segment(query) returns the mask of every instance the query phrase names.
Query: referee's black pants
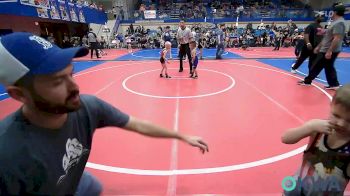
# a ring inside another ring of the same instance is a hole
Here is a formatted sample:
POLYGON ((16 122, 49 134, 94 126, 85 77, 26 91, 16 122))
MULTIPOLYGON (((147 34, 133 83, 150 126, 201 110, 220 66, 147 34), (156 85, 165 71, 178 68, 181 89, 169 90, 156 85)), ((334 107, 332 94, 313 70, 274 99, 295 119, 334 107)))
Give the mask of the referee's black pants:
POLYGON ((308 76, 304 78, 304 83, 309 84, 311 84, 313 80, 317 77, 322 70, 323 69, 325 69, 325 73, 327 81, 330 87, 334 87, 339 86, 339 82, 337 78, 337 74, 336 70, 334 66, 334 63, 339 53, 340 52, 333 52, 331 58, 332 59, 326 59, 325 56, 326 53, 322 52, 319 52, 309 72, 308 76))
POLYGON ((183 58, 187 55, 189 63, 190 69, 190 73, 192 73, 192 60, 191 53, 188 42, 187 44, 181 44, 180 47, 179 58, 180 56, 180 65, 179 72, 182 72, 183 70, 183 58))

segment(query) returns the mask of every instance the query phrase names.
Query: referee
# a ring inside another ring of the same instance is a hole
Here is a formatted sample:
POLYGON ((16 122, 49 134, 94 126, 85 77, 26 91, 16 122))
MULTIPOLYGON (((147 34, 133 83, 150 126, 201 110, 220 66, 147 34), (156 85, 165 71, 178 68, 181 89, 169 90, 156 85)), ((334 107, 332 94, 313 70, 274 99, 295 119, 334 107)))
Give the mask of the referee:
POLYGON ((191 54, 189 46, 189 42, 193 40, 192 39, 193 37, 190 29, 186 27, 185 22, 182 20, 181 19, 179 26, 179 28, 177 34, 177 39, 178 43, 180 46, 180 65, 179 72, 182 72, 183 70, 183 59, 187 54, 189 63, 190 69, 190 74, 192 74, 192 61, 191 54))

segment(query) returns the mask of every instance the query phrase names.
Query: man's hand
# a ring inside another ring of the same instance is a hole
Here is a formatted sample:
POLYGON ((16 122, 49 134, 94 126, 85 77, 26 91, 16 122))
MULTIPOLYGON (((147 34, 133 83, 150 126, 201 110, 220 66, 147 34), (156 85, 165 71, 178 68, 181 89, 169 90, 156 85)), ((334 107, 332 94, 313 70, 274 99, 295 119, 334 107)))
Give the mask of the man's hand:
POLYGON ((208 146, 202 139, 202 138, 195 136, 185 136, 183 140, 187 143, 195 147, 201 148, 200 149, 203 154, 206 152, 209 152, 208 146))
POLYGON ((325 55, 326 60, 327 59, 331 59, 332 55, 332 51, 327 51, 325 55))
POLYGON ((129 121, 123 128, 127 130, 133 131, 140 134, 151 137, 160 138, 167 138, 178 139, 200 149, 202 153, 208 152, 208 146, 200 137, 183 135, 175 131, 170 130, 151 123, 147 121, 137 119, 131 116, 129 121))
POLYGON ((313 48, 311 44, 312 43, 307 43, 307 47, 309 51, 310 49, 310 51, 314 49, 313 48))
POLYGON ((320 47, 316 47, 313 52, 315 53, 313 54, 318 54, 320 49, 320 47))

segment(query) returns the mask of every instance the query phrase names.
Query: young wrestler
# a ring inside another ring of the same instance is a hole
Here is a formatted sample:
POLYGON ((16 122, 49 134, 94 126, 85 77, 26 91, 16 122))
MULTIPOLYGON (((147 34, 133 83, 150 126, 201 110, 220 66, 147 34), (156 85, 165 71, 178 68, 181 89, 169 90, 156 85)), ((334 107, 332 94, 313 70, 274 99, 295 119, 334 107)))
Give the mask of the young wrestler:
POLYGON ((196 41, 192 41, 190 42, 190 46, 192 61, 192 67, 193 71, 190 77, 195 78, 193 79, 197 79, 198 77, 197 69, 196 69, 198 64, 197 47, 196 48, 197 44, 196 41))
POLYGON ((169 51, 171 54, 171 43, 167 41, 166 43, 165 41, 165 47, 161 52, 160 63, 161 61, 162 69, 160 75, 160 77, 163 77, 163 72, 164 70, 165 77, 168 78, 172 78, 168 75, 167 70, 167 68, 166 63, 170 63, 169 62, 166 56, 169 51))

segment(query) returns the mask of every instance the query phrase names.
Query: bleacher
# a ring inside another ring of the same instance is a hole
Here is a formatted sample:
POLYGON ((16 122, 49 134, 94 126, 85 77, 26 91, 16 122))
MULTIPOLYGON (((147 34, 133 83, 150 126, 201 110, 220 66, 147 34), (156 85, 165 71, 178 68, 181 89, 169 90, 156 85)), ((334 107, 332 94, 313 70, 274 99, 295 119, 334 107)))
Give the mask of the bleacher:
MULTIPOLYGON (((288 1, 268 0, 263 3, 260 1, 249 1, 249 3, 241 4, 241 1, 232 2, 227 0, 219 1, 212 1, 208 0, 200 1, 202 3, 189 3, 186 1, 181 0, 165 3, 166 6, 162 5, 165 1, 154 1, 142 0, 139 4, 144 5, 146 10, 155 9, 157 12, 155 20, 185 19, 188 20, 205 18, 209 20, 214 19, 230 19, 238 17, 242 20, 247 20, 259 18, 282 18, 308 20, 312 14, 311 10, 305 9, 305 5, 298 3, 292 4, 288 1), (194 9, 198 4, 199 10, 194 9), (200 8, 203 4, 205 11, 200 8), (241 5, 243 5, 242 10, 238 9, 241 5)), ((130 19, 137 20, 143 20, 145 19, 142 12, 137 8, 130 17, 130 19)))

